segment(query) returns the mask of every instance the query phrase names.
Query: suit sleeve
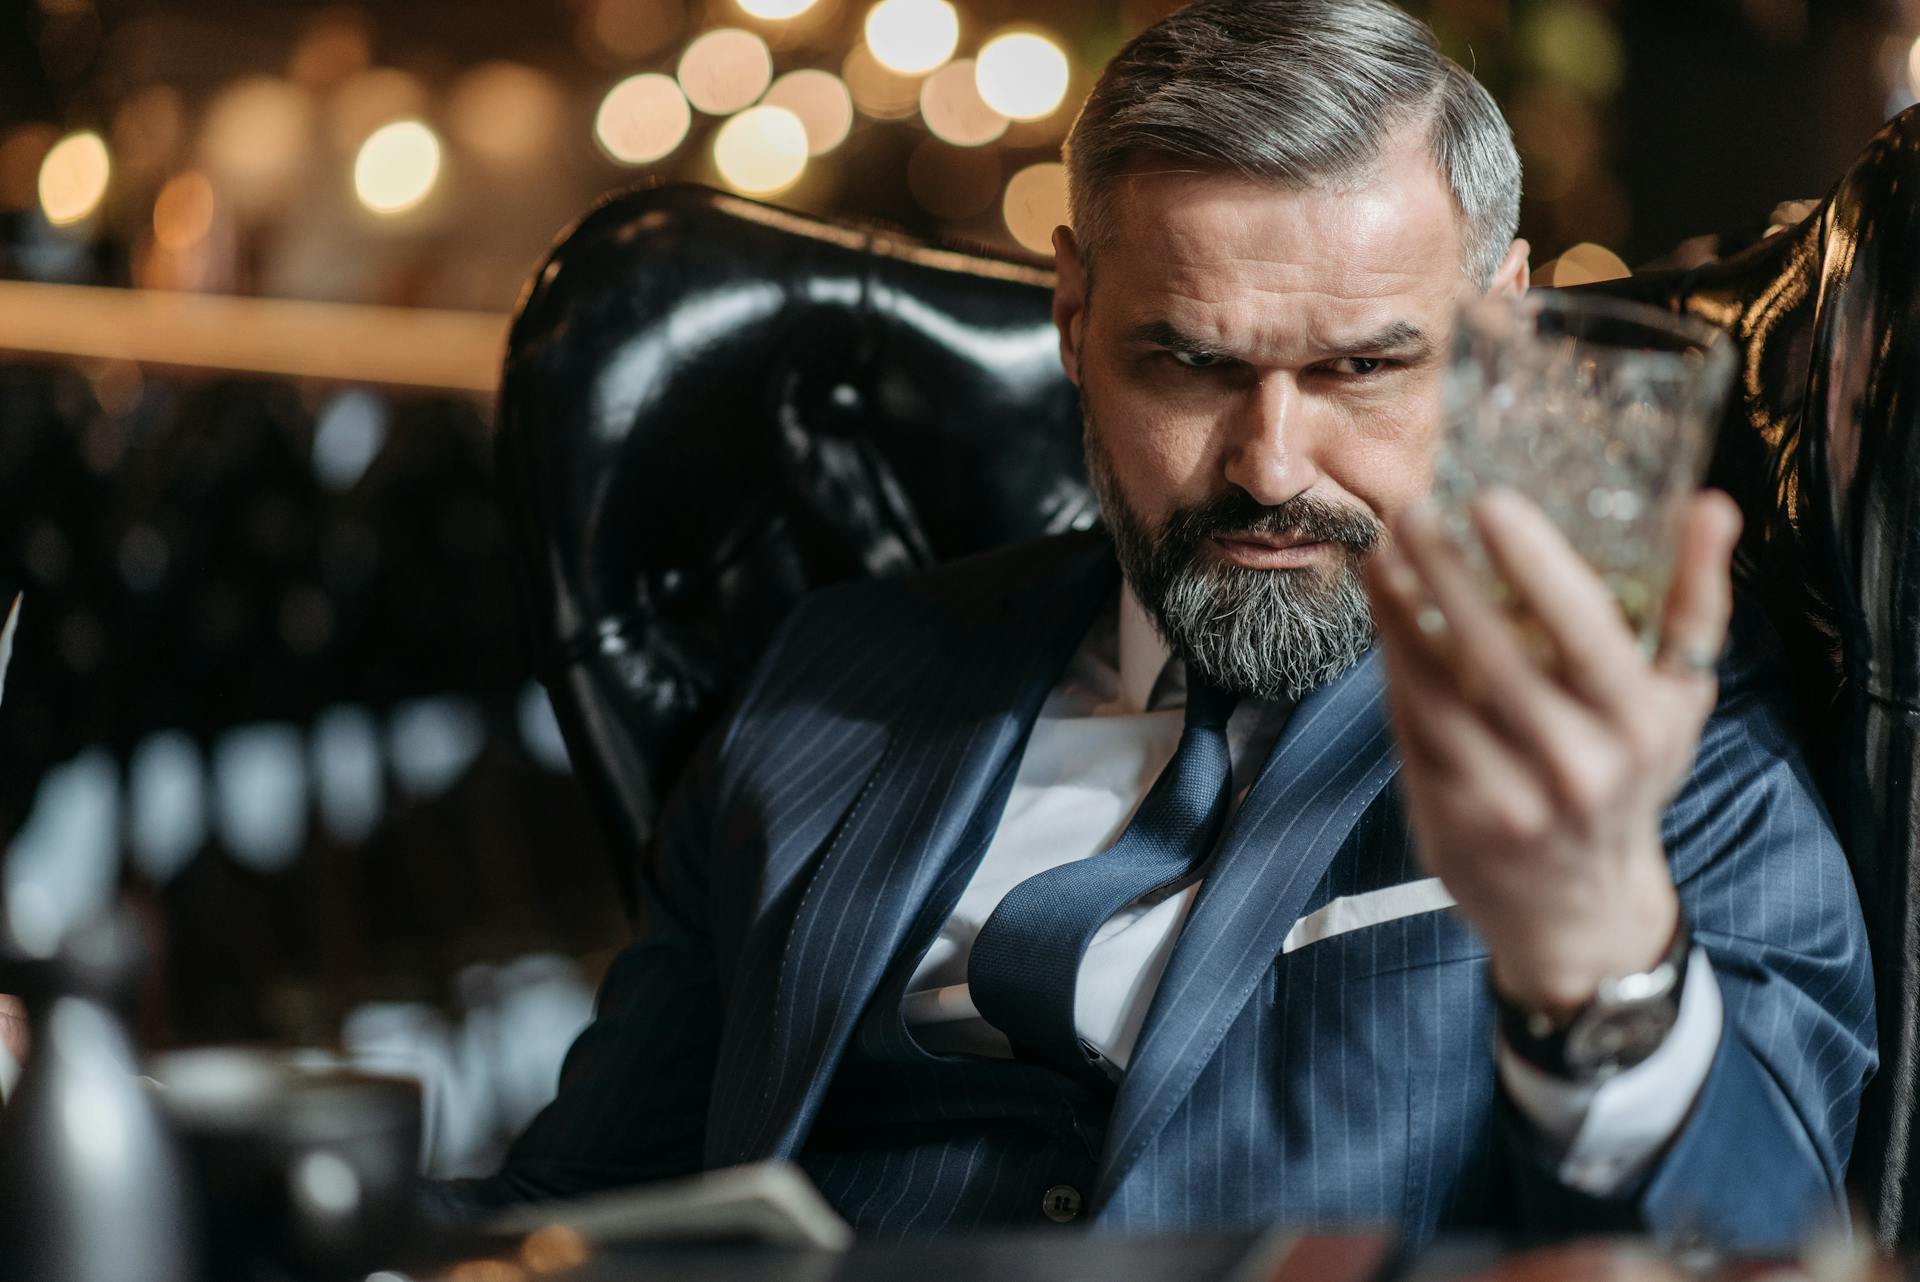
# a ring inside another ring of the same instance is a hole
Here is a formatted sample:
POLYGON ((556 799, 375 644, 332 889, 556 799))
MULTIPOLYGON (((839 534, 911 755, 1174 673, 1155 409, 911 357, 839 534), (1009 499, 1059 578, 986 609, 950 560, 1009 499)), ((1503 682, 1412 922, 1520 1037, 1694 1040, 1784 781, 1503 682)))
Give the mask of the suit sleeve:
POLYGON ((719 731, 698 751, 673 790, 640 871, 639 934, 612 962, 597 997, 594 1019, 575 1041, 563 1063, 558 1094, 511 1146, 501 1171, 485 1179, 423 1182, 422 1208, 438 1220, 469 1220, 516 1202, 571 1195, 698 1171, 722 1009, 706 910, 705 855, 710 848, 719 731))
POLYGON ((1852 1146, 1861 1091, 1876 1066, 1871 969, 1858 897, 1833 827, 1778 707, 1749 682, 1729 690, 1704 733, 1693 776, 1667 814, 1664 834, 1681 900, 1708 955, 1724 1001, 1724 1022, 1711 1067, 1686 1120, 1642 1178, 1604 1198, 1581 1194, 1561 1181, 1535 1135, 1506 1103, 1506 1145, 1515 1167, 1514 1195, 1525 1229, 1553 1234, 1616 1229, 1648 1231, 1746 1249, 1786 1247, 1845 1215, 1844 1174, 1852 1146))

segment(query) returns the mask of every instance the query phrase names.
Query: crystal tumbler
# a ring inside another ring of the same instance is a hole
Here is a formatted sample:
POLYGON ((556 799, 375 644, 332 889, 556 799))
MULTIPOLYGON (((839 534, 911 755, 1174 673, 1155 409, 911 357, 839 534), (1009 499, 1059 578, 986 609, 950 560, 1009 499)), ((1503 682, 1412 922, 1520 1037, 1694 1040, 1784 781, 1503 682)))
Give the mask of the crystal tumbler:
POLYGON ((1649 651, 1657 639, 1680 516, 1705 469, 1735 362, 1735 344, 1707 322, 1606 296, 1538 290, 1519 298, 1479 299, 1459 312, 1445 385, 1442 434, 1435 460, 1432 495, 1438 511, 1496 600, 1509 610, 1536 651, 1545 645, 1489 565, 1468 517, 1468 504, 1486 486, 1504 486, 1525 495, 1539 506, 1612 592, 1626 621, 1649 651))

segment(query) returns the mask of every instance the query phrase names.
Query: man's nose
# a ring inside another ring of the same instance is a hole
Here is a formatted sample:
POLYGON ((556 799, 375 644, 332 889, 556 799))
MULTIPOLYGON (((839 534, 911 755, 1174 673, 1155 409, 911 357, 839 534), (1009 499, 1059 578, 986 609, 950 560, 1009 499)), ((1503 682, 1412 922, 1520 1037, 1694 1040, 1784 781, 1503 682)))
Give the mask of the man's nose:
POLYGON ((1275 372, 1263 376, 1236 409, 1225 464, 1225 478, 1263 505, 1275 506, 1309 489, 1318 478, 1308 417, 1309 407, 1291 373, 1275 372))

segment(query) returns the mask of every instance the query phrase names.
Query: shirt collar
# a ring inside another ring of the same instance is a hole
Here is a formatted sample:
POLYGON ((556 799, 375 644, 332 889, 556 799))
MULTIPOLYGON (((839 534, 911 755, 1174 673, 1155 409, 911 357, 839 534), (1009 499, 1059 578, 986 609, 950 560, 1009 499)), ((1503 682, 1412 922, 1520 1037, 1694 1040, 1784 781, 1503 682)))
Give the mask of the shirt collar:
MULTIPOLYGON (((1170 650, 1129 585, 1122 581, 1117 634, 1117 661, 1120 698, 1127 707, 1142 711, 1148 710, 1170 662, 1170 650)), ((1184 703, 1184 670, 1179 676, 1180 703, 1184 703)), ((1174 690, 1167 687, 1159 692, 1170 697, 1174 690)))

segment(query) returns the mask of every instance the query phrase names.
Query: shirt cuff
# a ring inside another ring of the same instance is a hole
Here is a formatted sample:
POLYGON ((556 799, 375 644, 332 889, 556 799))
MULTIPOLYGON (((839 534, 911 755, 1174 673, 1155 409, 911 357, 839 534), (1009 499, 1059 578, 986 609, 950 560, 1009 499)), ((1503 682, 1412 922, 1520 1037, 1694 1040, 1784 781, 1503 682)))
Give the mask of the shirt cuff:
POLYGON ((1577 1084, 1545 1072, 1519 1058, 1500 1038, 1496 1045, 1496 1065, 1502 1084, 1518 1110, 1560 1155, 1557 1176, 1569 1187, 1595 1197, 1613 1196, 1636 1180, 1680 1129, 1707 1078, 1718 1048, 1723 1026, 1723 1001, 1704 948, 1696 946, 1690 956, 1676 1022, 1659 1048, 1643 1062, 1598 1084, 1577 1084))

